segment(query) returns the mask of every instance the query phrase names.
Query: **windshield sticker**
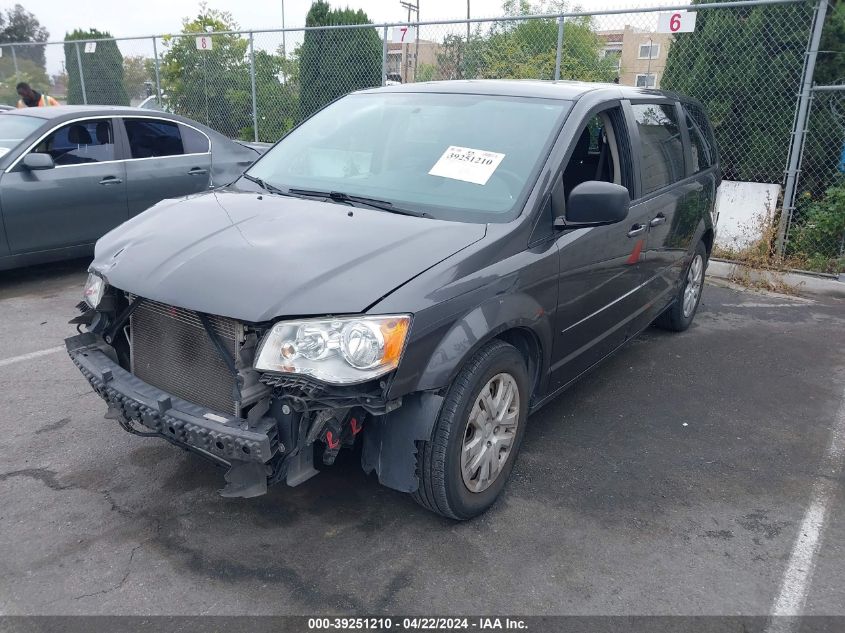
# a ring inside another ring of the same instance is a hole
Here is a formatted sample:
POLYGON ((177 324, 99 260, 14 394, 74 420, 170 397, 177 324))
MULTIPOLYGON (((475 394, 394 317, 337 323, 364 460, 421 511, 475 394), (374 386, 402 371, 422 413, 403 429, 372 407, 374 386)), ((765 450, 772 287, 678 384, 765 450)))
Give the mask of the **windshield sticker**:
POLYGON ((491 176, 504 158, 505 154, 450 145, 428 173, 430 175, 454 179, 481 185, 485 185, 491 176))

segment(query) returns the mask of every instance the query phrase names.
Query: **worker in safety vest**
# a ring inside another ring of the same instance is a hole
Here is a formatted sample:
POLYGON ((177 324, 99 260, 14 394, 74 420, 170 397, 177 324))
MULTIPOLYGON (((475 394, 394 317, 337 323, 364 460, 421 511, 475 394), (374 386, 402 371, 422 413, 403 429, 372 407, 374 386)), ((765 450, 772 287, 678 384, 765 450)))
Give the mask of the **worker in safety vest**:
POLYGON ((40 93, 32 89, 28 83, 24 82, 17 83, 16 89, 20 99, 17 104, 17 108, 32 107, 59 106, 58 101, 51 97, 40 93))

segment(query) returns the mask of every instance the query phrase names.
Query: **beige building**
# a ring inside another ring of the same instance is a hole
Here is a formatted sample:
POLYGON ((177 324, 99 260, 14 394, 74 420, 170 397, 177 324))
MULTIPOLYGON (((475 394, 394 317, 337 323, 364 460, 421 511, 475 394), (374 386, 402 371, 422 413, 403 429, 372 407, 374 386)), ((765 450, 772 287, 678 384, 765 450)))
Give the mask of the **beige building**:
POLYGON ((615 57, 617 61, 619 84, 642 87, 659 88, 672 40, 672 35, 667 33, 655 33, 639 29, 626 25, 623 30, 602 31, 597 34, 605 41, 603 53, 605 57, 615 57))
POLYGON ((432 79, 421 74, 421 67, 437 67, 437 55, 441 46, 435 42, 421 39, 412 43, 402 44, 389 42, 387 53, 387 69, 388 79, 392 79, 391 75, 398 75, 402 83, 416 82, 416 76, 420 74, 420 80, 432 79))

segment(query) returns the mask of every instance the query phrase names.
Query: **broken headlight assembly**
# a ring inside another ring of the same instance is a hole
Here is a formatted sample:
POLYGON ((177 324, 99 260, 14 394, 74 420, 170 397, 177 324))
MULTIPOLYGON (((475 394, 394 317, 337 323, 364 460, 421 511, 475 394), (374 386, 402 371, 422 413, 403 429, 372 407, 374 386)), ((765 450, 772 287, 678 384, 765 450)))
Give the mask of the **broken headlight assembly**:
POLYGON ((107 285, 106 281, 102 277, 90 271, 84 286, 83 293, 84 300, 91 308, 96 309, 102 301, 107 285))
POLYGON ((338 385, 355 384, 375 379, 393 370, 398 366, 406 341, 410 323, 410 315, 389 315, 328 318, 277 322, 261 342, 254 365, 258 371, 306 375, 326 383, 338 385))

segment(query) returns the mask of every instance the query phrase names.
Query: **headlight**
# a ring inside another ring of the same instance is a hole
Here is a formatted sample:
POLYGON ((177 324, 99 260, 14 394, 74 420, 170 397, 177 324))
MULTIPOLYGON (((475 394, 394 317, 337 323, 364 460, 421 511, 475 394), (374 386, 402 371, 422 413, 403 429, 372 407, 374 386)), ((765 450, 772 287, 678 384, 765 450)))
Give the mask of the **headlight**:
POLYGON ((332 384, 352 384, 374 379, 396 368, 404 348, 410 323, 410 315, 346 317, 281 322, 275 324, 262 341, 256 357, 255 368, 261 371, 301 374, 332 384))
POLYGON ((97 308, 103 297, 107 285, 103 278, 93 273, 89 273, 88 277, 85 284, 83 293, 84 299, 89 306, 93 308, 97 308))

